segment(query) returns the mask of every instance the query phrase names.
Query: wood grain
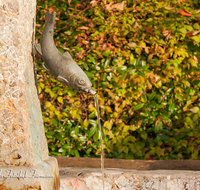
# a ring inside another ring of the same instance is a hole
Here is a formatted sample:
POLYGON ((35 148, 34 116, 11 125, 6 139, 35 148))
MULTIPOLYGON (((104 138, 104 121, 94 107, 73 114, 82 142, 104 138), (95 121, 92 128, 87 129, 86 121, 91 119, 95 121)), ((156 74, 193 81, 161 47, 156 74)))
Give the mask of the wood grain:
MULTIPOLYGON (((200 171, 200 160, 134 160, 114 159, 105 159, 104 162, 105 168, 116 168, 127 169, 146 170, 187 170, 200 171)), ((91 168, 100 168, 100 158, 84 158, 64 157, 56 157, 59 167, 70 167, 91 168)))

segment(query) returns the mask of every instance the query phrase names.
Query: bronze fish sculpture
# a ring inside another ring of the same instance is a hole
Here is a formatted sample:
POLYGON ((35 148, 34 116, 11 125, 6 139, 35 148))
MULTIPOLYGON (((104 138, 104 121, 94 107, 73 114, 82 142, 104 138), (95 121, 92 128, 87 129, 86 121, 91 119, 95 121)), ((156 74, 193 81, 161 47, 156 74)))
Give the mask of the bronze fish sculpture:
POLYGON ((63 54, 56 48, 53 37, 54 25, 56 14, 56 12, 50 13, 51 12, 46 12, 45 17, 45 27, 44 27, 40 41, 40 44, 34 44, 33 53, 36 54, 40 54, 45 62, 43 66, 46 70, 50 72, 58 81, 67 86, 77 90, 80 91, 89 93, 93 95, 97 93, 92 89, 92 84, 85 73, 83 71, 76 63, 68 52, 66 52, 63 54))

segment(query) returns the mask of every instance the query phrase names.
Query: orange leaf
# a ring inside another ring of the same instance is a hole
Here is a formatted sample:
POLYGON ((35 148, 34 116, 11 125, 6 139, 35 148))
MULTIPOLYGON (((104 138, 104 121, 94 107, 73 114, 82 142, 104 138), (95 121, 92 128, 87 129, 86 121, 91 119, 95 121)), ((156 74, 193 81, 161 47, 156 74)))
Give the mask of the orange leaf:
POLYGON ((56 11, 56 8, 51 7, 50 9, 49 7, 49 12, 52 13, 56 11))
POLYGON ((41 27, 41 24, 35 24, 36 27, 39 28, 41 27))
POLYGON ((93 0, 89 3, 93 6, 96 6, 98 2, 99 1, 93 0))
POLYGON ((178 10, 181 15, 186 16, 191 16, 193 14, 189 12, 182 9, 180 10, 178 10))
POLYGON ((85 7, 84 5, 77 3, 76 5, 78 8, 83 10, 85 7))
POLYGON ((43 98, 43 94, 40 94, 39 97, 39 99, 42 99, 43 98))
POLYGON ((110 5, 106 5, 106 9, 109 10, 116 9, 122 11, 123 11, 124 5, 125 2, 123 0, 123 2, 111 5, 109 4, 110 5))
POLYGON ((89 28, 85 26, 81 26, 83 27, 78 27, 77 30, 88 30, 89 28))

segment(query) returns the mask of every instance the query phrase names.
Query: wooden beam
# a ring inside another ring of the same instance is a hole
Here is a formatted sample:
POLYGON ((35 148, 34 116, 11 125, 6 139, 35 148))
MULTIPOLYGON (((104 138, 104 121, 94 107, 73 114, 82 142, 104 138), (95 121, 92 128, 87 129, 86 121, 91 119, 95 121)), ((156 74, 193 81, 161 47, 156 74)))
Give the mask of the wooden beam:
MULTIPOLYGON (((187 170, 200 171, 200 160, 135 160, 115 159, 105 159, 104 161, 105 165, 104 163, 105 168, 116 168, 127 169, 146 170, 187 170)), ((91 168, 100 168, 101 166, 101 159, 99 158, 85 158, 65 157, 56 157, 59 167, 70 167, 91 168)))

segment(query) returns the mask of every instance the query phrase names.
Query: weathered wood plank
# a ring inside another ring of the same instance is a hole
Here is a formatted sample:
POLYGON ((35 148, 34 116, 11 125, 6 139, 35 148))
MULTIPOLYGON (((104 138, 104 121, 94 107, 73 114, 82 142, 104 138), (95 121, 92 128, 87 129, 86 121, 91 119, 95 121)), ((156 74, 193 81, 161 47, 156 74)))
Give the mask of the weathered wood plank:
MULTIPOLYGON (((127 169, 146 170, 187 170, 200 171, 200 160, 134 160, 114 159, 105 159, 104 161, 105 165, 105 168, 118 168, 127 169)), ((99 168, 101 167, 100 163, 100 158, 84 158, 64 157, 55 157, 57 158, 59 167, 70 167, 91 168, 99 168)))

